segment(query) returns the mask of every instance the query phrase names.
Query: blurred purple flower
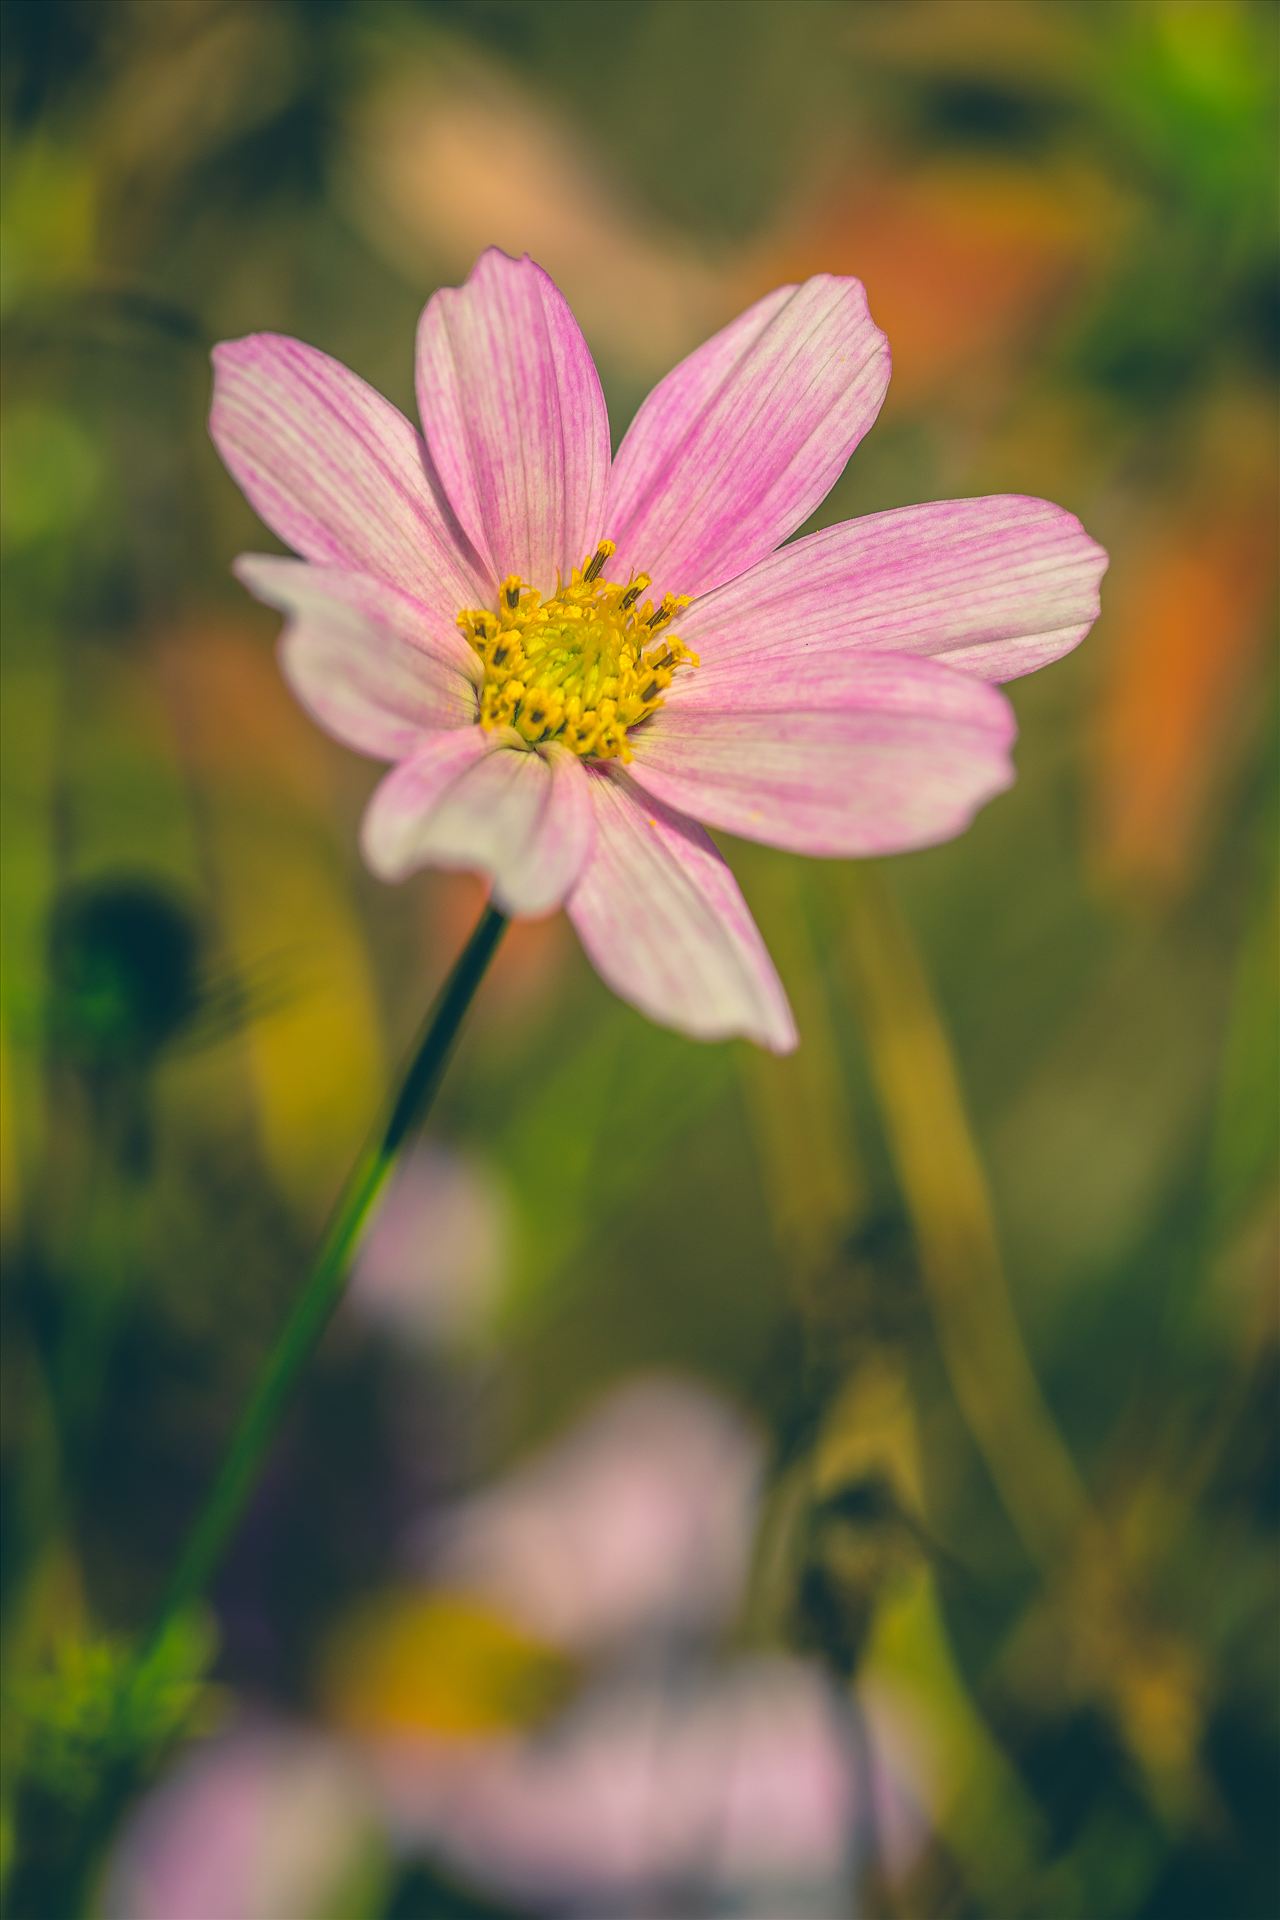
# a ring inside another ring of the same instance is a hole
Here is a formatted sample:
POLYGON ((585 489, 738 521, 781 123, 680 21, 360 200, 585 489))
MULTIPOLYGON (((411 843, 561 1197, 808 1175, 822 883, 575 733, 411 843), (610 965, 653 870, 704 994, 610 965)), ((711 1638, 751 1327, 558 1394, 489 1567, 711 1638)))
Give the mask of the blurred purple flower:
POLYGON ((103 1905, 105 1920, 287 1920, 311 1920, 312 1915, 339 1911, 334 1899, 371 1857, 380 1827, 370 1781, 353 1751, 310 1730, 266 1723, 237 1729, 187 1753, 164 1782, 145 1799, 122 1835, 109 1866, 103 1905))
POLYGON ((505 1197, 497 1181, 481 1163, 427 1142, 410 1148, 400 1160, 382 1202, 360 1244, 348 1297, 352 1311, 415 1346, 456 1345, 482 1334, 496 1306, 509 1259, 509 1225, 505 1197))
POLYGON ((539 1638, 576 1651, 592 1651, 641 1637, 702 1631, 720 1626, 738 1605, 751 1548, 762 1447, 733 1408, 692 1382, 658 1377, 635 1382, 615 1391, 544 1452, 434 1524, 424 1540, 434 1576, 483 1596, 539 1638))
POLYGON ((780 548, 824 499, 881 408, 890 358, 858 280, 824 274, 766 295, 660 381, 611 458, 608 418, 593 359, 564 297, 536 263, 488 250, 463 288, 437 292, 418 328, 417 389, 424 436, 356 375, 301 342, 263 333, 217 347, 211 433, 230 471, 265 521, 302 559, 243 556, 236 571, 254 594, 288 614, 282 657, 287 678, 317 721, 346 744, 395 765, 374 794, 362 829, 365 858, 387 880, 428 865, 482 869, 503 912, 539 916, 563 904, 602 977, 649 1016, 700 1038, 742 1033, 779 1052, 797 1041, 785 994, 731 873, 698 822, 813 856, 878 855, 946 840, 1011 781, 1012 711, 995 687, 1066 653, 1093 624, 1106 557, 1064 510, 1020 495, 938 503, 850 521, 780 548))
POLYGON ((891 1870, 919 1846, 922 1824, 882 1764, 871 1784, 858 1771, 849 1705, 816 1667, 784 1657, 745 1658, 709 1674, 679 1669, 660 1678, 636 1675, 597 1687, 543 1733, 440 1750, 388 1744, 372 1756, 402 1841, 430 1848, 479 1885, 555 1911, 595 1911, 596 1901, 618 1915, 684 1912, 672 1902, 682 1895, 704 1912, 830 1917, 851 1911, 854 1876, 866 1863, 862 1797, 870 1787, 892 1826, 891 1870))
POLYGON ((702 1643, 730 1620, 744 1592, 762 1458, 758 1439, 731 1406, 695 1382, 656 1376, 623 1385, 508 1479, 459 1506, 429 1541, 432 1574, 481 1602, 484 1618, 505 1618, 579 1656, 581 1689, 569 1707, 487 1724, 465 1712, 469 1653, 451 1636, 409 1642, 401 1685, 375 1660, 387 1698, 363 1697, 355 1717, 330 1700, 347 1740, 263 1726, 215 1741, 184 1760, 128 1827, 112 1866, 107 1920, 304 1920, 327 1911, 375 1821, 396 1851, 435 1858, 484 1889, 547 1913, 609 1912, 642 1920, 685 1908, 793 1920, 846 1913, 867 1860, 872 1806, 888 1873, 897 1875, 920 1847, 925 1820, 905 1781, 921 1782, 921 1760, 897 1736, 893 1711, 874 1700, 869 1763, 848 1700, 815 1663, 764 1653, 727 1659, 702 1643), (440 1661, 440 1686, 420 1684, 440 1661), (420 1725, 405 1702, 425 1702, 420 1725))

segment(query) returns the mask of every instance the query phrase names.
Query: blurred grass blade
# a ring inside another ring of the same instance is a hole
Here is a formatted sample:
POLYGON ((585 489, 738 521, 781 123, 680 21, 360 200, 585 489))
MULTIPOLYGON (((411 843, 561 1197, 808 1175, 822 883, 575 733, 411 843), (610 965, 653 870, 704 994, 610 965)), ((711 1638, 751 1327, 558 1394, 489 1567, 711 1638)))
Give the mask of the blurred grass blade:
POLYGON ((1085 1495, 1072 1459, 1056 1428, 1027 1355, 1002 1266, 986 1179, 970 1129, 951 1047, 912 937, 881 876, 864 866, 846 876, 854 896, 847 919, 847 953, 866 1046, 890 1148, 914 1230, 942 1353, 959 1406, 1030 1556, 1044 1568, 1060 1562, 1087 1518, 1085 1495))

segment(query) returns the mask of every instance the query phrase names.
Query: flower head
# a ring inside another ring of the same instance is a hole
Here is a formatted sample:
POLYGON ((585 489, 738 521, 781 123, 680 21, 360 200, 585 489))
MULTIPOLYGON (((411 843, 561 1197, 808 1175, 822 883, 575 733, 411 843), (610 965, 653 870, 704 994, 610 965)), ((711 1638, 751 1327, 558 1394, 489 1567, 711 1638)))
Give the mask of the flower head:
POLYGON ((930 845, 956 834, 1011 778, 1012 712, 995 685, 1059 658, 1089 631, 1107 558, 1068 512, 1021 495, 936 503, 847 522, 783 546, 831 488, 884 401, 890 360, 859 281, 826 275, 770 293, 675 368, 645 401, 612 460, 605 404, 593 361, 566 301, 540 266, 490 249, 462 288, 438 291, 422 314, 416 364, 422 434, 364 382, 315 348, 270 334, 219 345, 211 431, 226 464, 261 517, 300 558, 242 557, 236 571, 254 594, 288 614, 281 659, 294 690, 322 726, 348 745, 394 765, 372 798, 361 835, 367 863, 388 880, 430 864, 483 870, 503 912, 539 916, 564 905, 602 977, 651 1017, 706 1039, 740 1032, 780 1052, 796 1044, 788 1001, 732 875, 700 823, 810 855, 856 857, 930 845))
POLYGON ((548 599, 514 575, 503 582, 496 614, 483 607, 459 615, 459 625, 484 666, 479 722, 490 729, 513 727, 530 747, 558 740, 583 760, 631 759, 628 733, 658 710, 677 670, 700 662, 668 628, 689 598, 668 594, 657 604, 644 596, 650 580, 642 573, 623 585, 604 578, 604 570, 616 547, 605 539, 548 599))

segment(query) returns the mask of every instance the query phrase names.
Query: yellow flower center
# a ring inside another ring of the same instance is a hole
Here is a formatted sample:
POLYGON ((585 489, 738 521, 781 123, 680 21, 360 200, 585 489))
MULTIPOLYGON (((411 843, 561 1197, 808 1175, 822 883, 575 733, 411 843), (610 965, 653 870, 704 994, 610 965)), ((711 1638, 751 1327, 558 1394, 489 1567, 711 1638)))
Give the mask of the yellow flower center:
POLYGON ((497 610, 466 609, 457 622, 484 665, 479 721, 488 728, 513 727, 530 746, 556 739, 583 758, 630 760, 627 732, 658 710, 677 670, 698 666, 698 658, 666 629, 689 599, 668 593, 658 606, 643 598, 650 577, 640 573, 621 586, 602 577, 615 543, 605 540, 548 600, 515 575, 503 581, 497 610))

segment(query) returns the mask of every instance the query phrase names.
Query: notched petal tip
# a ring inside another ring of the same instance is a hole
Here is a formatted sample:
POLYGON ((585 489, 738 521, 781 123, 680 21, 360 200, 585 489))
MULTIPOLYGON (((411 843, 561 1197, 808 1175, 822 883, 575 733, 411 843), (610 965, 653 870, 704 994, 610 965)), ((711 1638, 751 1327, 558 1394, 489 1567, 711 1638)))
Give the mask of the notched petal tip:
POLYGON ((767 1030, 758 1032, 743 1032, 738 1036, 763 1047, 768 1051, 780 1057, 784 1057, 796 1051, 800 1043, 800 1037, 788 1002, 784 1007, 785 1019, 780 1015, 775 1024, 767 1030))
POLYGON ((233 576, 254 598, 267 605, 287 611, 290 605, 287 583, 289 577, 282 569, 282 565, 291 569, 307 564, 285 554, 275 555, 249 553, 236 556, 231 563, 230 570, 233 576))
POLYGON ((209 356, 214 378, 211 406, 217 403, 226 381, 245 369, 269 360, 273 354, 297 352, 307 354, 321 352, 294 336, 261 330, 215 342, 209 356))
MULTIPOLYGON (((812 289, 829 289, 859 322, 857 365, 855 371, 858 375, 873 365, 883 365, 885 388, 887 386, 892 364, 892 350, 888 336, 872 316, 868 288, 858 276, 822 273, 811 276, 795 290, 807 293, 812 289)), ((882 389, 878 403, 883 405, 884 393, 882 389)))
POLYGON ((999 684, 977 679, 942 660, 931 663, 936 672, 946 675, 950 680, 963 682, 967 724, 987 732, 995 743, 1006 752, 1011 751, 1018 738, 1019 729, 1016 713, 1010 700, 999 684))
POLYGON ((494 242, 480 252, 467 278, 468 282, 473 281, 482 270, 498 270, 531 268, 554 285, 551 274, 526 250, 516 256, 494 242))
POLYGON ((371 810, 367 808, 358 830, 358 848, 361 860, 375 878, 389 885, 399 884, 412 875, 418 863, 405 849, 391 846, 380 832, 376 821, 371 822, 371 810))
POLYGON ((870 309, 870 295, 865 282, 859 276, 824 272, 810 276, 806 281, 798 284, 805 287, 825 287, 839 292, 859 306, 876 338, 887 352, 889 343, 887 336, 875 321, 870 309))
POLYGON ((1014 492, 1009 494, 981 496, 971 503, 976 507, 984 505, 1017 507, 1025 510, 1029 517, 1041 517, 1045 530, 1052 529, 1067 537, 1074 537, 1078 544, 1078 552, 1074 557, 1081 561, 1091 559, 1097 564, 1099 580, 1105 575, 1111 560, 1110 552, 1091 534, 1080 516, 1072 509, 1045 497, 1014 492))
POLYGON ((215 342, 210 351, 210 358, 215 368, 239 356, 256 341, 277 339, 286 337, 267 332, 255 331, 242 336, 235 336, 215 342))

